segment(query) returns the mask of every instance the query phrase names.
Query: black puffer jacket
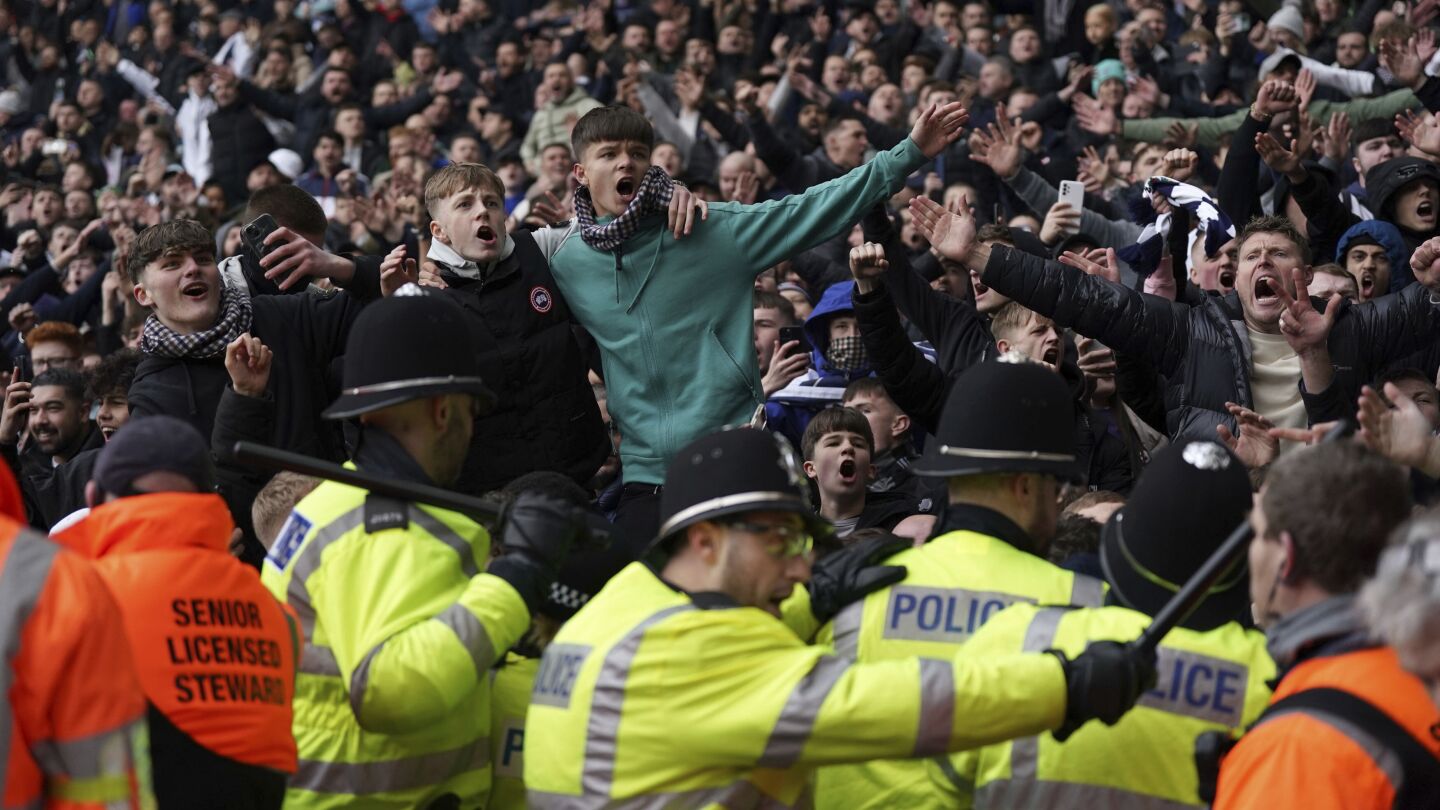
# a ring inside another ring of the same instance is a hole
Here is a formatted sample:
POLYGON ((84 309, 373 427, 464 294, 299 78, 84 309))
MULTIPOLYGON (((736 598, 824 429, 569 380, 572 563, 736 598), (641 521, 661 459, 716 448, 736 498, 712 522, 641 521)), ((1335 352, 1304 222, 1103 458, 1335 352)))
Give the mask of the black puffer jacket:
MULTIPOLYGON (((1207 296, 1199 306, 1172 302, 1096 278, 1070 267, 999 245, 993 247, 981 282, 1070 329, 1100 341, 1118 353, 1128 353, 1152 364, 1167 379, 1166 404, 1168 433, 1173 437, 1213 439, 1218 423, 1235 430, 1235 422, 1224 409, 1227 401, 1253 407, 1250 383, 1250 353, 1237 294, 1207 296)), ((1343 304, 1330 335, 1329 347, 1342 391, 1370 379, 1389 362, 1419 350, 1440 337, 1440 306, 1430 304, 1430 292, 1419 284, 1363 304, 1343 304)))
POLYGON ((228 201, 233 204, 248 199, 249 193, 246 183, 249 172, 257 165, 266 160, 276 146, 273 136, 260 119, 245 102, 237 101, 229 106, 218 109, 208 117, 207 121, 212 143, 211 158, 213 179, 221 185, 228 201))
MULTIPOLYGON (((252 298, 251 334, 261 340, 274 354, 267 392, 277 402, 270 444, 282 449, 336 461, 344 461, 345 453, 336 423, 319 416, 337 394, 328 373, 332 360, 344 353, 348 330, 365 304, 379 297, 379 257, 355 257, 356 275, 339 294, 258 295, 252 298)), ((138 367, 129 394, 131 417, 166 413, 189 422, 206 437, 211 437, 222 393, 231 384, 221 356, 205 359, 178 359, 146 354, 138 367)))
POLYGON ((587 365, 574 331, 579 329, 550 272, 547 261, 528 232, 513 233, 514 251, 481 280, 466 278, 441 267, 451 297, 473 315, 482 377, 498 398, 495 409, 476 423, 469 455, 455 488, 469 493, 497 489, 521 475, 538 470, 557 471, 584 485, 598 470, 611 448, 587 374, 587 365))

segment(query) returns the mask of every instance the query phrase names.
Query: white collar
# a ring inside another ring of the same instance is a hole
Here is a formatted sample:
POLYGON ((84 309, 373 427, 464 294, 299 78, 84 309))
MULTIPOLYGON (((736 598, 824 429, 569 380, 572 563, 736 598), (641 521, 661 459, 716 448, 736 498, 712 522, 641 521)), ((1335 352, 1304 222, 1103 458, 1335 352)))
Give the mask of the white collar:
POLYGON ((492 272, 496 265, 508 258, 514 251, 514 241, 507 232, 503 235, 505 240, 498 258, 482 267, 475 262, 464 258, 449 245, 436 239, 432 240, 427 258, 445 266, 456 274, 467 278, 478 279, 492 272))

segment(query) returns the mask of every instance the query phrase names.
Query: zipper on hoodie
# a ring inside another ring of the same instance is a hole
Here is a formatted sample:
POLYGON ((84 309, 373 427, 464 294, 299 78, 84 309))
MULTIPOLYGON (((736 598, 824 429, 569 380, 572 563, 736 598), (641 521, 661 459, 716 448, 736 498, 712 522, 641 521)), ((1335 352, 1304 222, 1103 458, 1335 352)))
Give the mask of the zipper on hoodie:
POLYGON ((623 250, 622 246, 618 245, 613 249, 614 263, 615 297, 615 301, 617 305, 621 303, 619 276, 623 269, 622 260, 622 254, 623 250))

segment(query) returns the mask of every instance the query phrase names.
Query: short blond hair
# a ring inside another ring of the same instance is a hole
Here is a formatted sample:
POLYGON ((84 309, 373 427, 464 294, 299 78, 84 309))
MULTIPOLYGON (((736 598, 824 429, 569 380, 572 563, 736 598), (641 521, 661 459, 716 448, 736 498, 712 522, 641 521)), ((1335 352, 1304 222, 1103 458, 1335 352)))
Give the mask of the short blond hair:
POLYGON ((432 218, 436 216, 439 204, 451 196, 466 190, 477 189, 489 189, 494 191, 503 199, 505 195, 505 185, 492 170, 485 166, 477 163, 453 163, 442 168, 429 178, 424 187, 424 202, 428 212, 432 218))
POLYGON ((255 535, 267 552, 273 546, 284 524, 298 502, 318 486, 319 479, 293 472, 284 471, 275 475, 256 495, 251 508, 251 516, 255 535))
POLYGON ((997 341, 1003 339, 1013 341, 1019 330, 1023 330, 1031 321, 1032 317, 1040 320, 1041 323, 1052 323, 1051 319, 1025 307, 1017 302, 1011 301, 1000 307, 992 314, 990 326, 992 335, 997 341))

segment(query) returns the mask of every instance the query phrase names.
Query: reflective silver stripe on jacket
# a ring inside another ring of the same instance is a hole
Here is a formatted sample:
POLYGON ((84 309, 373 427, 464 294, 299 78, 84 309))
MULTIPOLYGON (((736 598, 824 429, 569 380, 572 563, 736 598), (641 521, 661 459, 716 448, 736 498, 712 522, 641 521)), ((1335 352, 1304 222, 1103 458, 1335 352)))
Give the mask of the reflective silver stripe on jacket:
POLYGON ((949 660, 921 658, 919 662, 921 699, 918 729, 913 755, 919 757, 944 753, 948 751, 954 722, 955 702, 955 687, 953 665, 949 660))
POLYGON ((1070 599, 1070 604, 1079 607, 1099 607, 1103 605, 1104 595, 1104 587, 1102 582, 1096 578, 1076 573, 1074 577, 1070 599))
MULTIPOLYGON (((1081 783, 1042 780, 1038 778, 1039 736, 1014 739, 1011 754, 1011 778, 987 783, 974 791, 975 808, 1045 807, 1102 807, 1108 810, 1167 810, 1194 809, 1196 805, 1178 802, 1112 787, 1081 783)), ((1059 623, 1070 610, 1060 607, 1039 609, 1027 628, 1022 647, 1022 652, 1037 653, 1052 647, 1059 623)), ((1081 579, 1091 579, 1076 575, 1077 586, 1081 579)))
POLYGON ((833 636, 833 646, 837 655, 848 661, 856 661, 858 657, 859 636, 862 624, 865 599, 861 599, 847 605, 834 617, 832 630, 833 636))
MULTIPOLYGON (((1050 648, 1061 620, 1068 611, 1062 608, 1051 607, 1038 610, 1027 628, 1021 651, 1028 653, 1038 653, 1050 648)), ((1011 780, 1017 782, 1034 782, 1038 776, 1039 736, 1016 738, 1012 743, 1011 764, 1011 780)), ((978 804, 981 794, 977 790, 976 799, 978 804)), ((1077 583, 1083 577, 1076 575, 1077 583)))
MULTIPOLYGON (((463 605, 456 602, 432 618, 453 631, 470 656, 476 671, 477 680, 484 680, 489 669, 495 662, 495 652, 493 644, 480 620, 463 605)), ((364 697, 368 689, 368 679, 372 663, 388 642, 387 638, 367 652, 352 672, 349 687, 349 701, 356 718, 360 716, 364 697)), ((337 662, 334 667, 336 676, 340 675, 337 662)), ((333 653, 328 661, 334 663, 333 653)))
POLYGON ((23 627, 43 590, 55 557, 59 552, 58 546, 26 530, 19 530, 0 571, 0 768, 5 768, 9 758, 13 721, 9 697, 14 677, 13 661, 18 654, 23 627))
MULTIPOLYGON (((314 643, 316 614, 311 603, 307 584, 309 578, 319 568, 326 548, 354 530, 364 525, 364 504, 342 514, 318 530, 313 540, 301 551, 292 568, 292 576, 286 593, 287 601, 296 611, 305 642, 297 669, 300 673, 340 678, 341 672, 332 650, 325 646, 314 643)), ((468 541, 433 515, 413 504, 406 504, 408 520, 456 552, 461 571, 468 577, 474 577, 479 571, 473 547, 468 541)), ((481 626, 479 639, 472 633, 473 627, 463 627, 463 617, 453 617, 455 624, 443 620, 459 637, 477 663, 477 675, 481 675, 493 663, 494 652, 488 636, 481 626), (488 659, 483 667, 477 662, 488 659)), ((362 687, 368 672, 369 661, 380 649, 383 642, 368 653, 352 675, 350 688, 352 707, 358 707, 357 696, 363 696, 363 689, 356 690, 356 675, 360 674, 362 687)))
POLYGON ((457 748, 397 759, 352 763, 299 759, 296 773, 289 780, 289 788, 329 794, 361 795, 404 791, 435 786, 461 775, 488 767, 490 763, 490 742, 488 736, 483 736, 457 748))
POLYGON ((1200 805, 1178 802, 1100 785, 1052 781, 1021 780, 1012 778, 988 783, 975 791, 975 808, 1104 808, 1108 810, 1194 810, 1200 805))
POLYGON ((826 656, 817 660, 811 671, 796 684, 780 713, 762 754, 757 764, 762 767, 782 769, 793 765, 799 760, 826 698, 838 680, 849 668, 849 663, 833 656, 826 656))
POLYGON ((75 780, 86 780, 126 774, 131 758, 131 738, 143 718, 117 728, 72 740, 45 740, 32 743, 31 748, 35 761, 47 775, 64 777, 75 780), (118 768, 113 755, 122 750, 126 755, 118 768))
POLYGON ((681 808, 702 808, 714 805, 731 810, 790 810, 791 806, 764 795, 752 783, 741 781, 727 786, 672 793, 656 793, 621 799, 548 793, 534 790, 527 791, 527 806, 533 810, 677 810, 681 808))
POLYGON ((627 633, 606 655, 595 683, 586 733, 586 745, 581 778, 582 791, 586 796, 609 797, 613 783, 615 758, 618 752, 618 734, 625 688, 631 666, 647 629, 673 614, 696 609, 692 604, 670 606, 652 614, 627 633))

